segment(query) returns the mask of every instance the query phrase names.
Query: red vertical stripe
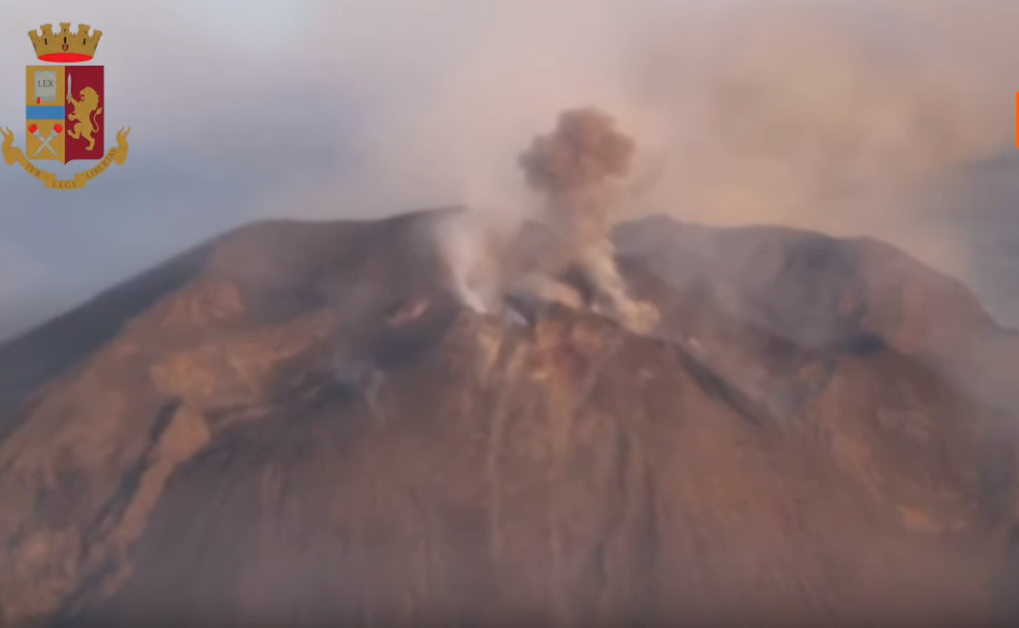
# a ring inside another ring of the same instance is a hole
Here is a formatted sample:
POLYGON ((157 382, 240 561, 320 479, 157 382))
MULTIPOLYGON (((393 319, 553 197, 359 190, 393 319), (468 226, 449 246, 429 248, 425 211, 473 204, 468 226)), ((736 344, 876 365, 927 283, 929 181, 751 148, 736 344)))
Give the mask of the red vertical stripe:
POLYGON ((66 109, 65 163, 76 160, 99 160, 104 157, 105 149, 104 137, 105 127, 104 66, 77 66, 75 67, 66 67, 66 80, 70 81, 73 99, 78 100, 82 99, 82 89, 91 88, 99 95, 98 107, 103 109, 102 113, 90 116, 89 120, 73 121, 69 119, 74 111, 74 105, 68 101, 66 109), (92 130, 91 136, 95 141, 91 151, 87 150, 90 144, 86 137, 85 129, 92 130), (71 136, 80 121, 82 132, 77 139, 71 136))

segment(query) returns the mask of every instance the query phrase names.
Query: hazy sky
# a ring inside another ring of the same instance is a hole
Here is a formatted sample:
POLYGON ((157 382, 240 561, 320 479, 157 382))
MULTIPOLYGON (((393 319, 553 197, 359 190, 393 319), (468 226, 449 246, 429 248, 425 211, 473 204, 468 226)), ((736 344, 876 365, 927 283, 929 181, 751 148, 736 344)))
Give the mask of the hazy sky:
MULTIPOLYGON (((23 147, 23 67, 36 62, 27 32, 44 23, 85 22, 105 32, 94 63, 106 65, 108 147, 118 126, 132 126, 130 160, 77 192, 49 191, 16 166, 0 165, 0 340, 228 227, 266 216, 353 218, 462 200, 487 206, 510 206, 520 198, 514 155, 564 107, 594 104, 606 108, 637 136, 654 179, 645 204, 683 218, 723 223, 772 222, 885 237, 961 275, 972 268, 969 238, 936 230, 904 206, 917 202, 916 190, 1014 146, 1014 93, 1019 90, 1014 35, 1019 25, 1018 3, 971 0, 956 4, 930 0, 872 5, 821 0, 802 2, 529 0, 195 1, 172 2, 0 0, 0 82, 15 89, 0 92, 0 126, 11 127, 23 147)), ((66 177, 89 166, 74 162, 57 170, 66 177)))

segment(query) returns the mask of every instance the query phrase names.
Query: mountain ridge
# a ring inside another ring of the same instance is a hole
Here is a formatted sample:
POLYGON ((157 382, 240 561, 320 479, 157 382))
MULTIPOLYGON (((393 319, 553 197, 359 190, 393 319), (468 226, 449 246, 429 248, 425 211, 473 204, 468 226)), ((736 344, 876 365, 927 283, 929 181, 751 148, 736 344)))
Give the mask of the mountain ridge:
MULTIPOLYGON (((758 621, 945 625, 999 616, 1019 561, 1008 547, 1019 534, 1013 397, 1006 366, 1019 364, 1018 336, 999 327, 965 288, 886 245, 773 228, 713 229, 652 217, 615 230, 621 269, 635 295, 658 306, 663 323, 654 337, 639 336, 600 316, 549 304, 520 319, 466 308, 431 233, 464 210, 452 208, 355 223, 259 222, 194 249, 175 272, 165 269, 121 289, 144 293, 102 322, 93 352, 43 363, 35 391, 8 389, 19 408, 0 414, 0 625, 132 625, 144 620, 183 626, 394 622, 406 626, 454 619, 493 626, 524 617, 555 625, 753 618, 758 621)), ((46 331, 0 349, 0 372, 8 372, 46 331)), ((125 300, 113 293, 91 301, 92 312, 125 300)), ((60 324, 74 328, 76 312, 60 324)))

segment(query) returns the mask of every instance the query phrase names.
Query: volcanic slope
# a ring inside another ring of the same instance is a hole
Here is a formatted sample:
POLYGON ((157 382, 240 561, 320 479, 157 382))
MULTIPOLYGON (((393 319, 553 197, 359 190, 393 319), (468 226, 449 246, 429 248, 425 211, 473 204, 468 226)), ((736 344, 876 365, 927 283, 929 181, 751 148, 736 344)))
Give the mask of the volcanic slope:
POLYGON ((161 625, 421 625, 447 621, 475 625, 600 625, 753 619, 754 625, 946 625, 1005 617, 1019 579, 1019 540, 1013 422, 1019 339, 993 322, 965 288, 885 244, 776 228, 709 229, 655 217, 623 225, 614 233, 621 266, 635 294, 658 305, 663 321, 659 335, 641 337, 591 313, 549 306, 531 323, 463 308, 430 232, 459 211, 437 209, 369 223, 256 223, 196 249, 0 349, 0 626, 161 625))

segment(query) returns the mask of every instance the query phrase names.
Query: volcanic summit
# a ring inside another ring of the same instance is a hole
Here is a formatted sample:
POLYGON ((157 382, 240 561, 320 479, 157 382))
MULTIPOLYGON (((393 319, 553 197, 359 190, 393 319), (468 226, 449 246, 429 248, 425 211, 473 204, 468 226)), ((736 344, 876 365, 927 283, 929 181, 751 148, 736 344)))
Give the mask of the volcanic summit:
MULTIPOLYGON (((217 238, 0 347, 0 626, 417 625, 649 625, 732 620, 752 625, 925 626, 1008 620, 1019 575, 1014 377, 1019 361, 1019 335, 998 326, 965 287, 885 243, 775 227, 709 228, 655 215, 593 230, 589 239, 561 227, 575 211, 604 212, 602 186, 550 187, 536 157, 571 158, 554 139, 539 139, 522 160, 533 184, 546 192, 545 222, 521 231, 506 261, 498 303, 472 307, 439 236, 472 212, 455 206, 371 221, 259 222, 217 238), (551 237, 564 258, 535 266, 520 250, 551 237), (569 298, 533 289, 528 273, 559 285, 569 298)), ((559 131, 607 129, 605 118, 564 116, 559 131)), ((627 142, 597 133, 608 156, 627 153, 627 142)))

